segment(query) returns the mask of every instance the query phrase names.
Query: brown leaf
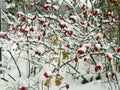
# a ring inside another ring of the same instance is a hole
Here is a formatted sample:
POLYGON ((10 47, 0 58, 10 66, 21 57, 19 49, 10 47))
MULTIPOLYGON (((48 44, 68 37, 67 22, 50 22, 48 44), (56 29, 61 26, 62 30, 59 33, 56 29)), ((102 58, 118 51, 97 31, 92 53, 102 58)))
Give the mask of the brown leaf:
POLYGON ((59 40, 57 39, 53 39, 52 42, 53 46, 54 45, 58 44, 59 40))
POLYGON ((63 51, 62 53, 63 59, 69 59, 69 57, 70 53, 63 51))
POLYGON ((48 79, 47 77, 45 85, 48 86, 49 86, 51 82, 52 76, 48 76, 48 79))
POLYGON ((56 86, 60 86, 61 84, 61 80, 57 79, 56 78, 55 83, 56 86))

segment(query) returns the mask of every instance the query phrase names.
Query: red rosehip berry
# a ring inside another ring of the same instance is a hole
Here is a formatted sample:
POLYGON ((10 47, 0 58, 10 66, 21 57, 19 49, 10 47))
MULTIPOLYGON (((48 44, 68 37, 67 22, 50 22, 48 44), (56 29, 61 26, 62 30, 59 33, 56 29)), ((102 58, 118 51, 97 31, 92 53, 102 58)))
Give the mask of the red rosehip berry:
POLYGON ((22 17, 21 20, 23 22, 27 21, 26 20, 26 17, 22 17))
POLYGON ((95 44, 94 49, 96 51, 98 51, 99 50, 97 46, 95 44))
POLYGON ((35 54, 40 56, 42 54, 38 51, 35 51, 35 54))
POLYGON ((48 76, 47 72, 44 72, 43 76, 47 78, 48 76))
POLYGON ((34 32, 34 28, 32 26, 29 30, 32 32, 34 32))
POLYGON ((78 58, 77 55, 74 59, 75 62, 78 62, 78 58))
POLYGON ((86 5, 83 4, 81 8, 83 10, 87 9, 86 8, 86 5))
POLYGON ((33 20, 35 20, 37 18, 36 14, 32 19, 33 20))
POLYGON ((98 65, 96 66, 95 67, 95 72, 99 71, 101 68, 101 67, 102 66, 98 65))
POLYGON ((38 40, 39 42, 41 38, 39 37, 41 36, 38 36, 38 40))
POLYGON ((116 3, 118 1, 116 0, 108 0, 112 3, 116 3))
POLYGON ((84 54, 84 51, 82 50, 78 50, 77 53, 81 55, 82 54, 84 54))
POLYGON ((27 90, 25 86, 23 86, 19 89, 22 90, 27 90))
POLYGON ((38 20, 40 24, 43 24, 44 22, 44 20, 40 20, 42 19, 38 20))
POLYGON ((73 35, 73 31, 70 31, 68 32, 71 37, 73 35))
POLYGON ((66 26, 67 25, 63 24, 60 23, 59 25, 61 29, 62 27, 62 29, 66 27, 66 26))
POLYGON ((46 34, 45 30, 43 30, 42 35, 45 36, 46 34))
POLYGON ((97 42, 100 38, 100 36, 96 36, 95 40, 96 38, 97 42))
POLYGON ((120 53, 120 47, 116 49, 117 53, 120 53))
POLYGON ((97 11, 99 10, 94 10, 93 13, 94 16, 97 16, 99 12, 97 11))
POLYGON ((108 73, 105 74, 106 78, 110 78, 109 77, 108 73))
POLYGON ((67 47, 70 48, 70 44, 68 42, 67 47))
POLYGON ((114 71, 113 73, 112 71, 112 77, 116 76, 115 75, 114 71))
POLYGON ((22 17, 21 16, 21 14, 17 13, 16 16, 18 18, 22 17))
POLYGON ((103 38, 106 38, 107 36, 105 32, 103 35, 103 38))
POLYGON ((65 85, 66 89, 69 89, 70 85, 69 87, 69 84, 67 84, 65 85))
POLYGON ((112 57, 108 55, 106 56, 108 61, 111 61, 112 59, 112 57))
POLYGON ((71 7, 68 5, 66 5, 67 10, 71 10, 71 7))
POLYGON ((89 59, 86 58, 84 58, 84 62, 85 62, 89 59))

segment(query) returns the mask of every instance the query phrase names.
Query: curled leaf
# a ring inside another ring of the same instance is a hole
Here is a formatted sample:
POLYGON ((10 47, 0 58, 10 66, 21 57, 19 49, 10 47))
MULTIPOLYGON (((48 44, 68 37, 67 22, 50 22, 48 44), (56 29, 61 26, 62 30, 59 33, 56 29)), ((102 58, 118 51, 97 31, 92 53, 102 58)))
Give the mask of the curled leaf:
POLYGON ((69 57, 70 53, 68 52, 63 51, 62 53, 63 59, 69 59, 69 57))

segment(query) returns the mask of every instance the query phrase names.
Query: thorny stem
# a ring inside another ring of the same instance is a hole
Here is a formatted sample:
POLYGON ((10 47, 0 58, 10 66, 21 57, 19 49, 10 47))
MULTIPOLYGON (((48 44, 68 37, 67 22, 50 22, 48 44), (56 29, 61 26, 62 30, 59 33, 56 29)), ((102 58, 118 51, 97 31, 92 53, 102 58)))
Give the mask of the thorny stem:
POLYGON ((21 72, 19 68, 15 59, 12 54, 9 50, 7 50, 11 56, 16 66, 19 73, 19 77, 21 77, 21 72))

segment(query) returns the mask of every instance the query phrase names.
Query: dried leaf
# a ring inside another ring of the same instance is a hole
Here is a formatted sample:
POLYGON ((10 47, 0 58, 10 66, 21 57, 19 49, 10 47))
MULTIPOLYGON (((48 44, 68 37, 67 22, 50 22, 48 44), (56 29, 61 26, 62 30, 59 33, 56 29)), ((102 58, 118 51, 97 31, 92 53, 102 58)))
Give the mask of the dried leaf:
POLYGON ((54 45, 58 44, 59 40, 57 39, 53 39, 52 42, 53 46, 54 45))
POLYGON ((63 59, 69 59, 69 57, 70 53, 63 51, 62 53, 63 59))
POLYGON ((54 61, 54 59, 57 63, 59 61, 59 57, 53 57, 49 58, 50 63, 54 61))
POLYGON ((46 79, 46 86, 49 86, 50 84, 51 79, 47 78, 49 79, 46 79))
POLYGON ((58 72, 56 75, 56 79, 58 80, 62 80, 63 78, 58 72))
POLYGON ((48 86, 49 86, 51 82, 52 76, 48 76, 48 79, 47 77, 45 85, 48 86))
POLYGON ((58 86, 62 85, 61 84, 61 81, 56 79, 55 81, 55 85, 58 86))

